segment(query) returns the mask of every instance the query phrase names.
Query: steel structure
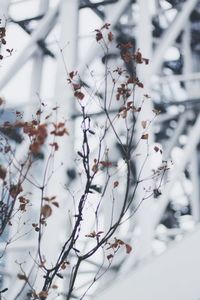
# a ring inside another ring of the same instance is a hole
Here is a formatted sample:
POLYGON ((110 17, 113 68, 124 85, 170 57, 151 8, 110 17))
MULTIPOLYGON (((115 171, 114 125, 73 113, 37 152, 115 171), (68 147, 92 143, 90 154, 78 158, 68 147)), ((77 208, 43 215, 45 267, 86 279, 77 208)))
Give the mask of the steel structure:
MULTIPOLYGON (((145 202, 137 213, 136 221, 133 227, 128 228, 125 236, 134 247, 133 255, 118 260, 110 269, 87 297, 93 299, 135 299, 139 300, 152 299, 156 300, 199 299, 200 291, 198 280, 199 276, 199 243, 200 233, 199 229, 200 213, 200 165, 199 161, 200 141, 200 117, 199 113, 200 103, 199 93, 200 69, 200 2, 196 0, 108 0, 101 1, 87 0, 40 0, 36 1, 26 0, 0 0, 0 12, 3 22, 7 21, 7 32, 10 26, 24 41, 23 48, 19 48, 6 67, 2 67, 0 82, 1 93, 8 100, 12 97, 10 107, 16 107, 15 103, 21 98, 26 98, 25 118, 29 118, 35 108, 38 96, 54 103, 58 103, 62 109, 63 117, 73 120, 70 130, 70 142, 63 143, 63 149, 67 146, 68 155, 63 151, 68 176, 65 180, 65 174, 59 175, 63 185, 67 179, 73 185, 75 140, 77 136, 76 129, 76 119, 80 118, 73 101, 67 101, 72 95, 66 84, 66 75, 59 52, 59 47, 63 49, 63 55, 69 69, 77 68, 86 82, 84 75, 86 67, 97 61, 103 63, 99 54, 100 49, 96 42, 88 42, 88 37, 83 34, 85 28, 90 31, 109 21, 118 41, 127 41, 131 39, 142 52, 151 62, 148 68, 137 70, 153 100, 154 107, 162 111, 155 122, 151 139, 163 146, 163 159, 167 161, 174 160, 169 180, 164 186, 161 195, 155 194, 155 198, 145 202), (20 70, 31 62, 29 68, 23 71, 29 83, 29 89, 20 85, 20 70), (16 84, 21 88, 14 97, 9 90, 16 89, 16 84), (97 296, 104 289, 104 293, 97 296)), ((8 247, 8 253, 1 265, 2 287, 13 286, 6 294, 6 299, 13 300, 21 287, 15 284, 15 277, 18 271, 13 261, 22 259, 22 249, 34 247, 34 239, 23 240, 8 247)), ((65 224, 61 214, 52 218, 48 236, 50 257, 58 251, 51 238, 51 232, 64 224, 65 228, 71 224, 65 224)), ((153 111, 150 103, 143 113, 143 119, 153 111)), ((96 262, 91 260, 88 264, 90 272, 95 272, 96 262)), ((23 155, 22 150, 26 146, 22 145, 18 155, 23 155)), ((83 286, 88 279, 87 274, 82 281, 83 286)), ((78 291, 77 300, 81 297, 78 291)), ((115 49, 112 56, 116 57, 115 49)))

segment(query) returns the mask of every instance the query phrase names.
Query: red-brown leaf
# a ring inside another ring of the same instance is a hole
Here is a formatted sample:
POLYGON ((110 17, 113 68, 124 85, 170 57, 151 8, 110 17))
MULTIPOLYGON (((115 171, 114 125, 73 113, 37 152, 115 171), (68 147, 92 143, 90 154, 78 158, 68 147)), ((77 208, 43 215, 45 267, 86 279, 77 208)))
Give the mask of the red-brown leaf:
POLYGON ((113 254, 109 254, 108 256, 107 254, 107 259, 110 260, 113 258, 113 254))
POLYGON ((102 33, 99 31, 96 33, 96 41, 99 42, 103 37, 102 33))
POLYGON ((109 32, 108 34, 108 38, 109 42, 112 42, 114 38, 114 36, 112 32, 109 32))
POLYGON ((82 100, 84 100, 82 99, 86 96, 80 91, 75 91, 74 95, 77 99, 82 100))
POLYGON ((7 172, 5 168, 1 165, 0 166, 0 179, 4 180, 6 176, 7 172))
POLYGON ((119 182, 119 181, 115 181, 113 185, 115 189, 117 186, 118 188, 119 182))
POLYGON ((42 207, 41 211, 41 215, 45 218, 47 218, 51 216, 52 214, 52 208, 47 204, 46 204, 42 207))
POLYGON ((126 253, 129 254, 132 250, 132 246, 128 244, 125 244, 126 249, 126 253))

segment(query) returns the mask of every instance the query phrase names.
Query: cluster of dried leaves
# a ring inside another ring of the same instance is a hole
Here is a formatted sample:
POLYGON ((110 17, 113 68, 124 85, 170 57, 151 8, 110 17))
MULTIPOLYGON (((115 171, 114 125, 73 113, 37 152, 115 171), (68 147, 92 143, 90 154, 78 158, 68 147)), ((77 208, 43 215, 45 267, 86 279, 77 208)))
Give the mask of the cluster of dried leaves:
MULTIPOLYGON (((6 38, 6 27, 0 27, 0 47, 2 51, 2 46, 6 46, 7 43, 6 38)), ((11 48, 7 48, 5 49, 7 54, 9 55, 7 56, 11 56, 13 53, 14 49, 13 48, 9 49, 11 48)), ((2 52, 1 50, 0 56, 0 60, 1 60, 6 56, 2 54, 2 52)), ((0 22, 1 24, 1 19, 0 22)))
MULTIPOLYGON (((23 113, 16 110, 16 121, 12 123, 6 120, 0 127, 0 153, 3 153, 4 159, 0 165, 1 195, 2 195, 0 203, 0 234, 1 236, 8 225, 12 226, 12 218, 17 212, 26 212, 28 206, 30 201, 25 194, 23 196, 23 185, 29 178, 29 174, 34 164, 40 157, 40 155, 44 150, 43 148, 47 146, 52 148, 53 153, 59 149, 59 145, 55 138, 62 137, 69 134, 66 124, 62 122, 55 123, 54 121, 49 121, 50 115, 43 118, 46 121, 42 121, 42 109, 40 108, 36 113, 35 118, 31 121, 23 121, 23 113), (24 157, 19 162, 16 153, 16 146, 11 139, 14 133, 16 132, 22 136, 22 144, 25 140, 28 145, 28 150, 24 157), (16 206, 16 202, 20 204, 16 206)), ((41 212, 43 223, 46 218, 50 216, 52 212, 51 206, 46 204, 42 207, 41 212)), ((57 207, 59 206, 57 201, 46 197, 43 200, 57 207)), ((2 99, 2 104, 4 104, 4 100, 2 99)))

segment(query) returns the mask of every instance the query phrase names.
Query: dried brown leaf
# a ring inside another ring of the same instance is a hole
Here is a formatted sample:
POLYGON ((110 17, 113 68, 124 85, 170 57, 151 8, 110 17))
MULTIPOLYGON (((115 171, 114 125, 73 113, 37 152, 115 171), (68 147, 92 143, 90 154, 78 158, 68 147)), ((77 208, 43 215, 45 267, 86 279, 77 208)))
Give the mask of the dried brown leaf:
POLYGON ((46 204, 42 207, 41 211, 41 215, 45 218, 47 218, 51 216, 52 214, 52 208, 47 204, 46 204))
POLYGON ((154 148, 155 152, 158 152, 160 150, 159 147, 155 146, 154 148))
POLYGON ((119 183, 119 181, 115 181, 113 184, 114 188, 118 187, 119 183))
POLYGON ((108 38, 109 42, 112 42, 114 38, 114 36, 112 32, 109 32, 108 34, 108 38))
POLYGON ((148 140, 149 135, 147 134, 143 134, 141 137, 141 139, 148 140))
POLYGON ((46 291, 41 291, 38 295, 41 300, 43 300, 47 298, 48 296, 48 292, 46 291))
POLYGON ((132 250, 132 246, 128 244, 125 244, 126 249, 126 253, 129 254, 132 250))
POLYGON ((0 179, 4 180, 6 177, 7 172, 5 168, 1 165, 0 166, 0 179))
POLYGON ((26 281, 28 280, 27 276, 24 274, 17 274, 18 279, 26 281))
POLYGON ((109 261, 113 258, 113 254, 109 254, 108 256, 107 254, 107 258, 109 261))
POLYGON ((58 208, 59 208, 59 203, 56 201, 52 202, 52 204, 58 208))

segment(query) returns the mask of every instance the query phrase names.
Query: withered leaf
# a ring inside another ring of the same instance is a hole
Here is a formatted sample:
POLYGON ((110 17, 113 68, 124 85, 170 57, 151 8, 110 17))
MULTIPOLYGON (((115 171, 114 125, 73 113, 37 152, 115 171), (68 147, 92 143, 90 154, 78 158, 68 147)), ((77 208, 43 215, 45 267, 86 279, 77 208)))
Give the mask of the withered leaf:
POLYGON ((24 274, 17 274, 18 279, 26 281, 28 280, 26 275, 24 274))
POLYGON ((143 134, 141 137, 141 139, 148 140, 149 135, 147 134, 143 134))
POLYGON ((48 296, 48 292, 46 291, 41 291, 40 293, 39 291, 39 295, 38 293, 39 298, 43 300, 47 298, 48 296))
POLYGON ((52 287, 52 289, 58 289, 58 286, 55 284, 53 284, 52 287))
POLYGON ((142 55, 140 51, 138 49, 134 56, 134 58, 136 62, 136 63, 141 64, 142 64, 143 60, 142 59, 142 55))
POLYGON ((82 100, 84 100, 82 99, 86 96, 80 91, 75 91, 74 95, 77 99, 82 100))
POLYGON ((108 256, 107 254, 107 259, 110 260, 113 258, 113 254, 109 254, 108 256))
POLYGON ((98 165, 99 164, 95 163, 94 164, 92 167, 92 171, 95 173, 99 172, 98 171, 98 165))
POLYGON ((48 144, 53 147, 56 152, 59 148, 59 146, 57 142, 52 143, 48 144))
POLYGON ((109 42, 112 42, 114 38, 114 36, 112 32, 109 32, 108 34, 108 38, 109 42))
POLYGON ((161 194, 162 195, 161 191, 159 189, 155 188, 153 191, 154 198, 158 198, 161 194))
POLYGON ((160 150, 159 147, 155 146, 154 148, 155 152, 158 152, 160 150))
POLYGON ((114 188, 118 187, 119 183, 119 181, 115 181, 113 184, 114 188))
POLYGON ((59 208, 59 203, 56 201, 52 202, 52 204, 58 208, 59 208))
POLYGON ((132 250, 132 246, 128 244, 125 244, 126 249, 126 253, 129 254, 132 250))
POLYGON ((61 265, 61 269, 64 269, 62 270, 66 269, 67 265, 71 264, 67 261, 64 261, 61 265))
POLYGON ((4 100, 1 96, 0 98, 0 107, 3 103, 4 105, 4 100))
POLYGON ((103 29, 107 29, 108 30, 111 24, 110 23, 106 23, 101 27, 101 31, 103 29))
POLYGON ((144 97, 148 99, 151 98, 148 94, 144 94, 144 97))
POLYGON ((157 115, 159 115, 161 111, 156 109, 151 110, 157 115))
POLYGON ((14 198, 18 196, 23 190, 22 186, 18 184, 19 185, 11 185, 10 190, 11 191, 9 191, 11 196, 14 198))
POLYGON ((102 33, 98 30, 98 32, 96 34, 96 41, 99 42, 103 37, 102 33))
POLYGON ((143 58, 144 63, 147 65, 149 64, 149 59, 145 58, 143 58))
POLYGON ((73 83, 72 86, 73 84, 74 91, 76 91, 80 89, 81 87, 82 86, 78 83, 73 83))
POLYGON ((69 77, 72 79, 77 75, 77 71, 72 71, 69 73, 69 77))
POLYGON ((141 124, 143 128, 144 129, 145 129, 147 125, 147 121, 142 121, 141 124))
POLYGON ((113 163, 112 165, 112 162, 106 161, 100 161, 100 164, 104 167, 112 167, 113 163))
POLYGON ((6 177, 7 172, 5 168, 1 165, 0 166, 0 179, 4 180, 6 177))
POLYGON ((0 37, 1 39, 5 37, 6 35, 6 28, 4 27, 0 27, 0 37))
POLYGON ((41 211, 41 215, 45 218, 47 218, 51 216, 52 214, 52 208, 47 204, 46 204, 42 207, 41 211))

